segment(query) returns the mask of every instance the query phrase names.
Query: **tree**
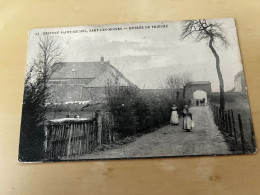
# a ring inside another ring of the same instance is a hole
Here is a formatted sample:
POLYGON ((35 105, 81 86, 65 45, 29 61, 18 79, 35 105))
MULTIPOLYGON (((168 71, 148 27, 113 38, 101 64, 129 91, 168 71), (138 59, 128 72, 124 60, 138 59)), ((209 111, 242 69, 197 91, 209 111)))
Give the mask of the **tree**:
POLYGON ((61 62, 63 58, 62 57, 62 51, 60 46, 55 38, 47 35, 42 37, 41 38, 40 36, 38 45, 39 49, 39 52, 36 58, 33 63, 36 69, 36 74, 39 75, 43 78, 42 82, 46 85, 48 81, 54 72, 58 71, 62 66, 61 62))
POLYGON ((203 19, 204 20, 200 19, 201 20, 192 20, 184 21, 182 31, 181 38, 184 39, 188 37, 192 36, 196 42, 201 42, 199 41, 205 40, 207 41, 210 49, 214 56, 216 60, 216 68, 219 80, 220 96, 220 108, 223 109, 225 108, 224 84, 224 82, 220 67, 220 59, 218 54, 214 46, 214 45, 217 40, 221 42, 225 47, 229 46, 229 42, 225 35, 225 34, 222 28, 222 24, 203 19))
POLYGON ((183 88, 186 84, 192 80, 191 75, 189 72, 186 72, 182 74, 176 74, 168 75, 167 78, 166 83, 168 87, 172 89, 183 88))
POLYGON ((168 89, 169 87, 172 98, 174 97, 174 91, 179 88, 183 88, 188 82, 192 81, 192 77, 190 73, 189 72, 185 72, 181 74, 176 74, 168 75, 166 81, 166 85, 168 89))
POLYGON ((45 36, 39 39, 38 48, 39 46, 39 52, 37 56, 34 60, 32 65, 28 69, 26 74, 25 83, 23 105, 21 127, 20 143, 19 154, 19 160, 24 161, 35 161, 43 159, 44 151, 44 139, 45 141, 44 126, 45 117, 47 110, 46 103, 51 97, 47 83, 54 72, 57 71, 60 66, 59 62, 61 61, 61 50, 56 40, 53 37, 45 36))

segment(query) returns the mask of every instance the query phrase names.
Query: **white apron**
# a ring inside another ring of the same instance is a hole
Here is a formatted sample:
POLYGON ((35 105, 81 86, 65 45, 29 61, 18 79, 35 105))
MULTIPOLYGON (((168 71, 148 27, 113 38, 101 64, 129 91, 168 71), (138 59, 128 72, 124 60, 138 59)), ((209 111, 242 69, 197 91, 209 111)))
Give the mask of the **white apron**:
POLYGON ((172 111, 170 122, 171 124, 175 124, 175 125, 179 124, 178 114, 177 111, 172 111))
POLYGON ((191 118, 189 116, 185 116, 183 122, 183 128, 186 130, 191 130, 192 126, 191 124, 192 122, 191 118))

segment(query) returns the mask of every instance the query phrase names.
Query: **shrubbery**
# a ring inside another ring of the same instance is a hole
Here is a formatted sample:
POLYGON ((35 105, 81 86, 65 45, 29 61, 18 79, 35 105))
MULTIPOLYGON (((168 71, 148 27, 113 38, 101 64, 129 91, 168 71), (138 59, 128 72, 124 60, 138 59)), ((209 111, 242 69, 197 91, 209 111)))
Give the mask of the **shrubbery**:
POLYGON ((45 75, 40 73, 33 83, 30 81, 32 74, 32 68, 27 74, 25 81, 24 96, 23 103, 22 116, 20 137, 19 154, 19 161, 38 161, 43 159, 44 155, 44 144, 45 138, 44 127, 45 115, 47 111, 47 106, 46 108, 45 103, 49 96, 48 88, 44 83, 45 79, 45 75))
POLYGON ((149 132, 153 127, 158 127, 165 123, 169 121, 170 117, 172 103, 166 95, 158 94, 160 95, 149 94, 145 94, 138 88, 128 86, 130 87, 109 87, 107 90, 107 99, 109 110, 112 114, 114 119, 114 130, 118 133, 121 138, 139 133, 149 132))

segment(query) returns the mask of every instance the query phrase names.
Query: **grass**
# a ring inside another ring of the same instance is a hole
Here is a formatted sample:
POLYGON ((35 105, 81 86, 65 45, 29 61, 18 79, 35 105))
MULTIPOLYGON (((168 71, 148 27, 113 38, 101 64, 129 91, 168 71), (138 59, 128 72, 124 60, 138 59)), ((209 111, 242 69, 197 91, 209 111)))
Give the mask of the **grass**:
POLYGON ((106 111, 107 109, 105 105, 100 103, 98 104, 96 104, 83 108, 87 105, 73 104, 65 105, 63 104, 55 106, 50 106, 48 107, 48 111, 46 114, 46 119, 49 120, 62 118, 66 118, 69 113, 70 113, 70 118, 72 118, 76 115, 79 115, 80 118, 84 118, 93 117, 95 116, 95 111, 97 110, 101 110, 106 111))
MULTIPOLYGON (((248 99, 238 94, 236 98, 232 98, 231 101, 226 101, 225 104, 225 110, 230 110, 232 109, 234 114, 235 128, 237 133, 237 137, 238 143, 236 144, 234 137, 234 133, 231 137, 228 133, 222 131, 229 145, 231 151, 235 153, 253 153, 257 150, 256 149, 253 144, 254 140, 252 140, 252 132, 250 122, 250 120, 252 120, 248 99), (238 119, 238 114, 240 114, 243 128, 243 132, 245 140, 245 151, 242 150, 241 135, 238 119)), ((219 107, 219 103, 217 102, 210 102, 213 104, 219 107)), ((228 100, 231 98, 227 98, 228 100)))

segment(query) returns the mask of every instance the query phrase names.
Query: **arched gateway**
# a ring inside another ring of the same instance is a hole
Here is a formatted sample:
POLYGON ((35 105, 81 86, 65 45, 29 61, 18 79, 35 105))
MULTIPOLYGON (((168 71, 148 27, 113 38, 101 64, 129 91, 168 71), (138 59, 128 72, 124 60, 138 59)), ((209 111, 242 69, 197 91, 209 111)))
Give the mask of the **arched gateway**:
POLYGON ((196 99, 200 99, 205 98, 207 102, 207 100, 212 91, 211 90, 211 83, 208 81, 198 81, 194 82, 188 82, 184 87, 184 98, 187 99, 191 99, 189 100, 196 99))
POLYGON ((193 99, 198 100, 205 99, 205 103, 207 103, 207 93, 205 91, 201 90, 196 90, 193 94, 193 99))

